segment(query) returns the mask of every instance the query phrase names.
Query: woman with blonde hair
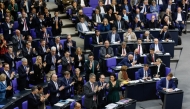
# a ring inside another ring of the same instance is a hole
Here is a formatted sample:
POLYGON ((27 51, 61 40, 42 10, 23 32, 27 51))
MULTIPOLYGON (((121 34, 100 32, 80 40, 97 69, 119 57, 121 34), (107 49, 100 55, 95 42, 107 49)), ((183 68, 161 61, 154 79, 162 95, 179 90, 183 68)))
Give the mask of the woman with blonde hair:
POLYGON ((156 67, 154 72, 156 72, 155 76, 153 76, 157 78, 162 77, 166 77, 166 67, 164 63, 161 62, 163 61, 159 58, 157 58, 155 63, 156 67))
POLYGON ((42 61, 42 57, 41 56, 37 56, 36 59, 36 61, 34 65, 33 66, 34 74, 32 76, 34 80, 34 84, 39 84, 44 82, 44 68, 46 65, 45 61, 43 64, 42 61))
POLYGON ((110 24, 108 23, 108 19, 105 18, 104 17, 103 22, 100 26, 100 30, 101 32, 105 32, 110 30, 110 24))
POLYGON ((4 98, 5 100, 6 90, 10 90, 13 88, 10 86, 6 86, 6 75, 5 74, 1 74, 0 77, 0 100, 1 102, 4 98))
POLYGON ((120 72, 118 74, 118 80, 121 82, 125 81, 129 81, 130 80, 127 73, 127 66, 122 66, 120 72))
POLYGON ((84 64, 85 60, 84 55, 82 52, 82 49, 79 47, 77 47, 76 52, 74 56, 74 58, 75 68, 79 68, 82 73, 84 70, 84 64))

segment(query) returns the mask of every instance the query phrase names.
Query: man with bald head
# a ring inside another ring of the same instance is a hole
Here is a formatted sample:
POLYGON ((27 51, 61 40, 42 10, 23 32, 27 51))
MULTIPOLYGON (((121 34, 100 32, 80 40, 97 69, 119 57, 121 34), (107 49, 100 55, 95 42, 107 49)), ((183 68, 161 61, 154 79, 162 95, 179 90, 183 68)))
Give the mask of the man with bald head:
POLYGON ((75 102, 74 109, 81 109, 81 104, 79 102, 75 102))
POLYGON ((32 22, 29 22, 31 21, 27 18, 29 17, 26 17, 27 13, 26 12, 22 12, 22 17, 18 19, 19 27, 19 29, 24 36, 27 37, 25 36, 29 35, 30 25, 32 22))
POLYGON ((160 41, 156 38, 154 39, 154 43, 150 45, 150 49, 153 48, 154 48, 155 51, 153 52, 158 53, 164 53, 164 49, 162 44, 158 42, 160 41))
POLYGON ((15 34, 12 38, 13 47, 13 51, 16 52, 19 50, 20 50, 24 47, 25 41, 25 37, 19 32, 21 31, 17 29, 15 32, 15 34))
POLYGON ((118 65, 119 66, 127 65, 125 66, 129 67, 133 66, 138 62, 133 60, 134 56, 131 54, 129 54, 127 58, 126 56, 118 65))
POLYGON ((114 56, 113 48, 109 46, 109 41, 106 40, 104 44, 105 46, 100 48, 100 53, 99 51, 100 55, 100 58, 109 58, 114 56))

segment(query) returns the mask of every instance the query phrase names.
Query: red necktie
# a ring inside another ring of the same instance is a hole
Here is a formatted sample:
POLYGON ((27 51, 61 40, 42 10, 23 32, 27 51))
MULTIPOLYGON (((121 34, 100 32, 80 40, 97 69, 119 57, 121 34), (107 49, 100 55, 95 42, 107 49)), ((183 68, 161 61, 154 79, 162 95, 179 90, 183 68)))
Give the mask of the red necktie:
POLYGON ((152 54, 152 62, 154 62, 154 56, 152 54))
POLYGON ((140 44, 138 48, 139 48, 138 50, 139 55, 140 54, 140 44))

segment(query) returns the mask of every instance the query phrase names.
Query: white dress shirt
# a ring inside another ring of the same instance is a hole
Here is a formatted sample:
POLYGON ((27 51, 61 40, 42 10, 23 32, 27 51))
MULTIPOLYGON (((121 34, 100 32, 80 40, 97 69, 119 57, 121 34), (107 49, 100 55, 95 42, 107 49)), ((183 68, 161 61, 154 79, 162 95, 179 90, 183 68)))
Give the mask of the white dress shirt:
POLYGON ((162 0, 157 0, 157 4, 159 5, 163 5, 163 4, 162 0))
POLYGON ((142 45, 140 43, 138 46, 138 51, 140 48, 140 54, 139 52, 140 55, 143 54, 142 45), (140 46, 139 47, 139 45, 140 45, 140 46))
POLYGON ((160 64, 156 66, 158 67, 157 70, 157 75, 160 71, 160 64))
POLYGON ((111 39, 111 43, 115 43, 116 42, 115 39, 115 34, 112 34, 111 39))
MULTIPOLYGON (((10 23, 7 23, 8 28, 11 28, 10 27, 10 23)), ((9 34, 11 34, 11 30, 9 29, 9 34)))
POLYGON ((100 8, 100 12, 101 14, 105 14, 105 11, 102 5, 100 8))
POLYGON ((147 12, 146 11, 146 5, 143 4, 143 9, 142 7, 141 13, 147 12))
POLYGON ((99 44, 99 36, 96 36, 97 43, 99 44))
POLYGON ((138 19, 139 22, 140 20, 140 15, 138 13, 136 16, 138 19))
POLYGON ((83 32, 87 32, 88 30, 87 25, 86 27, 85 23, 81 23, 83 31, 83 32))
POLYGON ((131 35, 127 35, 128 41, 132 40, 131 39, 131 35))
POLYGON ((60 43, 56 44, 58 53, 58 56, 60 56, 59 44, 60 43))
POLYGON ((148 77, 148 75, 147 71, 144 70, 144 77, 148 77))
POLYGON ((166 77, 166 89, 169 89, 169 82, 166 77))
POLYGON ((82 7, 85 6, 84 0, 81 0, 81 4, 80 4, 82 7))
MULTIPOLYGON (((79 62, 79 66, 82 66, 81 62, 79 62)), ((81 57, 81 55, 78 55, 79 60, 81 57)))
POLYGON ((110 5, 111 4, 111 0, 106 0, 105 3, 105 5, 110 5))
POLYGON ((177 21, 182 21, 182 18, 181 13, 177 13, 177 21))
POLYGON ((122 48, 122 54, 120 55, 126 55, 126 49, 124 48, 122 48))
POLYGON ((159 44, 155 44, 155 51, 160 51, 158 45, 159 44))
POLYGON ((101 22, 100 16, 97 14, 96 15, 96 22, 99 23, 101 22))

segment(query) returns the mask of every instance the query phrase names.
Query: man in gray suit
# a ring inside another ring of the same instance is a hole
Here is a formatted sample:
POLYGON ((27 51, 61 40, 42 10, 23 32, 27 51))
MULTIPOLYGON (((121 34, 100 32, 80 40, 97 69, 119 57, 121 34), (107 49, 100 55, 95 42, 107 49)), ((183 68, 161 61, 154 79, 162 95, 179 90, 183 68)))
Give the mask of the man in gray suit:
POLYGON ((12 38, 13 47, 13 51, 16 52, 19 50, 21 50, 25 44, 26 40, 25 42, 25 38, 20 32, 20 30, 16 30, 15 33, 15 34, 12 38))
POLYGON ((81 35, 91 30, 90 29, 89 27, 92 25, 90 24, 88 24, 85 20, 83 16, 82 18, 81 16, 80 21, 77 25, 77 29, 80 35, 81 35))
POLYGON ((100 58, 109 58, 114 56, 113 48, 111 47, 109 47, 109 41, 106 40, 104 44, 105 46, 100 48, 100 52, 99 52, 100 54, 100 58))
POLYGON ((98 87, 98 85, 96 81, 96 75, 93 73, 91 73, 89 77, 89 82, 86 82, 85 86, 84 84, 84 93, 85 97, 84 102, 84 107, 87 109, 97 109, 97 93, 100 89, 102 87, 98 87))

